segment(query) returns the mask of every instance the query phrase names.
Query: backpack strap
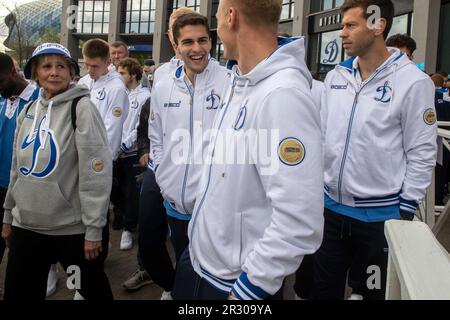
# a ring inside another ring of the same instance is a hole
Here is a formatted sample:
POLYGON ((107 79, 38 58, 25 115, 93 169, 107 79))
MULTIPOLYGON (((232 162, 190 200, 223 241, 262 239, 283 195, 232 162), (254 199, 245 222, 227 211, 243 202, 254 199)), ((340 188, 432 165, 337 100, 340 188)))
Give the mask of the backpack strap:
POLYGON ((78 102, 85 96, 81 96, 74 99, 73 99, 71 107, 71 118, 73 130, 75 131, 77 127, 76 124, 76 120, 77 118, 76 113, 76 109, 78 102))

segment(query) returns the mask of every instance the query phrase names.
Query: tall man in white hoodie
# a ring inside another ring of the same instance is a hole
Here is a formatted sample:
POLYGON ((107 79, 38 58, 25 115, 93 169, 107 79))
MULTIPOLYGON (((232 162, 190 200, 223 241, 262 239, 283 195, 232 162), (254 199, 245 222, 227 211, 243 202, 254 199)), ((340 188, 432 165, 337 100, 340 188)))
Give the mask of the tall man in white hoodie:
POLYGON ((282 43, 277 43, 277 29, 283 1, 221 0, 217 14, 219 35, 225 48, 224 57, 240 62, 233 70, 231 85, 227 91, 213 128, 208 156, 203 172, 193 216, 189 229, 190 244, 179 262, 174 292, 174 299, 260 299, 281 298, 283 279, 296 271, 304 255, 313 253, 319 246, 322 238, 323 216, 322 179, 323 175, 320 130, 320 116, 311 94, 311 76, 304 62, 304 39, 280 39, 282 43))
POLYGON ((220 107, 222 94, 228 79, 227 70, 210 57, 211 44, 210 31, 207 18, 197 13, 184 14, 176 20, 173 27, 173 34, 176 45, 175 49, 185 64, 172 71, 171 76, 162 78, 157 81, 152 92, 150 122, 149 131, 151 146, 150 156, 153 163, 156 179, 164 199, 164 205, 167 211, 171 237, 175 250, 177 261, 187 246, 188 242, 187 230, 196 199, 203 161, 203 156, 207 150, 209 138, 209 130, 220 107))
POLYGON ((343 15, 341 36, 347 55, 353 57, 339 65, 327 75, 321 106, 322 126, 324 140, 325 218, 325 231, 322 245, 314 257, 313 299, 344 299, 347 272, 356 256, 365 268, 360 280, 364 285, 365 292, 357 292, 367 299, 384 299, 388 249, 384 233, 384 222, 391 219, 413 219, 418 205, 431 181, 432 172, 436 162, 436 116, 434 106, 434 86, 428 76, 422 72, 399 49, 386 47, 385 39, 391 29, 394 13, 392 0, 346 0, 341 8, 343 15), (374 283, 368 281, 374 275, 382 276, 374 283))

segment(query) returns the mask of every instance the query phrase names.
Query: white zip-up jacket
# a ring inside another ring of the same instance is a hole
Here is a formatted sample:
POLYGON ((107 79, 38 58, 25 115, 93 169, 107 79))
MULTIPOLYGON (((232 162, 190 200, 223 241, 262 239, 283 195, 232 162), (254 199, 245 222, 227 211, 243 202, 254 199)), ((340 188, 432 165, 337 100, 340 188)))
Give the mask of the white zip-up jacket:
MULTIPOLYGON (((324 139, 325 192, 333 201, 346 206, 368 208, 400 205, 399 209, 415 213, 417 207, 431 181, 433 168, 436 164, 437 134, 436 115, 434 105, 434 85, 428 76, 417 68, 405 55, 395 48, 388 48, 391 54, 390 58, 365 81, 361 81, 358 70, 358 58, 352 58, 344 62, 328 74, 325 83, 325 90, 322 96, 322 124, 324 139)), ((354 218, 370 221, 383 221, 394 217, 358 217, 354 218)))
POLYGON ((189 226, 190 250, 191 261, 195 271, 218 289, 228 293, 231 289, 239 299, 262 299, 274 294, 280 289, 285 278, 296 271, 305 255, 314 253, 320 247, 323 231, 323 173, 321 143, 320 114, 311 94, 311 76, 304 62, 304 39, 283 39, 284 44, 269 57, 254 68, 249 74, 241 76, 236 65, 231 87, 225 97, 224 106, 217 116, 211 140, 207 163, 204 167, 195 209, 189 226))
POLYGON ((144 104, 150 97, 150 92, 147 87, 143 87, 140 83, 134 90, 128 91, 129 105, 129 110, 128 115, 123 126, 122 139, 121 149, 125 154, 132 155, 137 155, 137 129, 139 122, 139 118, 141 109, 144 104))
POLYGON ((105 125, 107 131, 108 139, 113 160, 116 160, 121 147, 123 125, 128 115, 129 103, 127 92, 127 90, 119 73, 114 70, 110 70, 106 75, 102 76, 97 80, 93 80, 89 75, 89 74, 80 79, 78 84, 87 86, 90 91, 91 100, 97 108, 100 113, 105 125))
POLYGON ((194 207, 198 183, 200 179, 204 153, 207 149, 209 141, 209 130, 212 126, 215 117, 220 105, 222 96, 227 83, 229 73, 227 69, 221 66, 214 59, 210 59, 209 64, 203 72, 195 77, 195 88, 190 82, 184 71, 183 64, 174 70, 171 77, 163 77, 157 80, 152 93, 149 132, 151 147, 150 156, 153 162, 157 182, 164 198, 177 213, 190 216, 194 207))

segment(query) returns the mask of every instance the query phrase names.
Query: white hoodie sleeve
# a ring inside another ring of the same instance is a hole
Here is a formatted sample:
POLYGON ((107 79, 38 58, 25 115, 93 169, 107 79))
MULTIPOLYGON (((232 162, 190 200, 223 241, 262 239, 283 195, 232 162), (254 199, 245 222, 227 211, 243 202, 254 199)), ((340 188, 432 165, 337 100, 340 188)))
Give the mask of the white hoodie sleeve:
POLYGON ((108 110, 104 121, 113 160, 117 159, 118 154, 120 150, 122 135, 123 125, 127 117, 128 113, 129 105, 129 101, 127 93, 124 88, 118 87, 109 89, 111 90, 108 93, 108 110))
POLYGON ((273 171, 271 175, 262 175, 262 165, 257 162, 256 166, 267 197, 272 205, 271 222, 246 259, 242 267, 243 272, 233 286, 233 293, 243 299, 262 299, 274 294, 281 288, 284 278, 297 270, 304 256, 314 253, 320 246, 323 234, 323 210, 324 206, 323 189, 323 167, 321 143, 320 115, 312 97, 296 88, 281 88, 273 91, 265 100, 256 117, 256 130, 266 129, 271 135, 278 134, 279 139, 278 152, 272 152, 272 161, 278 163, 278 169, 273 171))
POLYGON ((434 104, 434 99, 435 89, 431 80, 427 78, 417 81, 409 90, 410 94, 405 101, 401 116, 401 122, 403 133, 403 143, 407 161, 406 173, 400 197, 400 209, 414 214, 420 201, 423 199, 427 188, 431 182, 433 169, 436 165, 437 147, 437 131, 436 114, 434 104))
POLYGON ((149 128, 148 133, 150 141, 150 163, 152 163, 155 172, 161 161, 163 153, 163 135, 162 116, 161 107, 159 103, 157 92, 159 90, 153 90, 151 97, 151 102, 149 124, 149 128))

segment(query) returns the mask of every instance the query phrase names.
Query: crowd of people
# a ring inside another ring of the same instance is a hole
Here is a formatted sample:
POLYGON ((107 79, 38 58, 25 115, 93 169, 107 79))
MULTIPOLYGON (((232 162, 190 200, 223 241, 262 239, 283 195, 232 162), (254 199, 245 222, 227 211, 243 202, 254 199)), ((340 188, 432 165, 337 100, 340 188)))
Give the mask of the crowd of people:
MULTIPOLYGON (((228 62, 226 68, 212 57, 209 19, 183 6, 170 16, 168 35, 174 51, 173 59, 157 67, 151 58, 141 63, 130 57, 126 43, 90 39, 81 48, 86 75, 80 77, 80 68, 67 49, 57 43, 40 44, 21 71, 11 57, 0 52, 0 192, 2 231, 0 258, 9 247, 3 298, 10 301, 26 299, 42 300, 56 290, 55 264, 79 267, 81 278, 73 299, 110 300, 114 298, 104 266, 109 251, 109 229, 122 230, 120 250, 132 249, 134 234, 138 233, 137 269, 122 286, 133 291, 153 282, 163 289, 162 300, 259 300, 282 299, 286 276, 296 274, 295 293, 299 299, 344 299, 347 285, 353 289, 351 299, 384 300, 389 247, 384 236, 384 222, 391 219, 413 220, 418 206, 430 184, 437 157, 437 120, 450 121, 449 77, 444 72, 428 76, 412 62, 416 44, 407 34, 388 37, 395 13, 392 0, 345 0, 342 6, 342 43, 349 58, 328 74, 324 83, 314 80, 305 63, 305 38, 280 37, 277 30, 283 1, 221 0, 217 11, 218 31, 228 62), (372 265, 381 270, 380 286, 367 286, 372 265), (368 9, 378 5, 381 15, 375 26, 369 25, 368 9), (168 234, 175 253, 175 261, 171 260, 166 244, 168 234)), ((446 156, 440 167, 440 200, 448 193, 446 156)))

